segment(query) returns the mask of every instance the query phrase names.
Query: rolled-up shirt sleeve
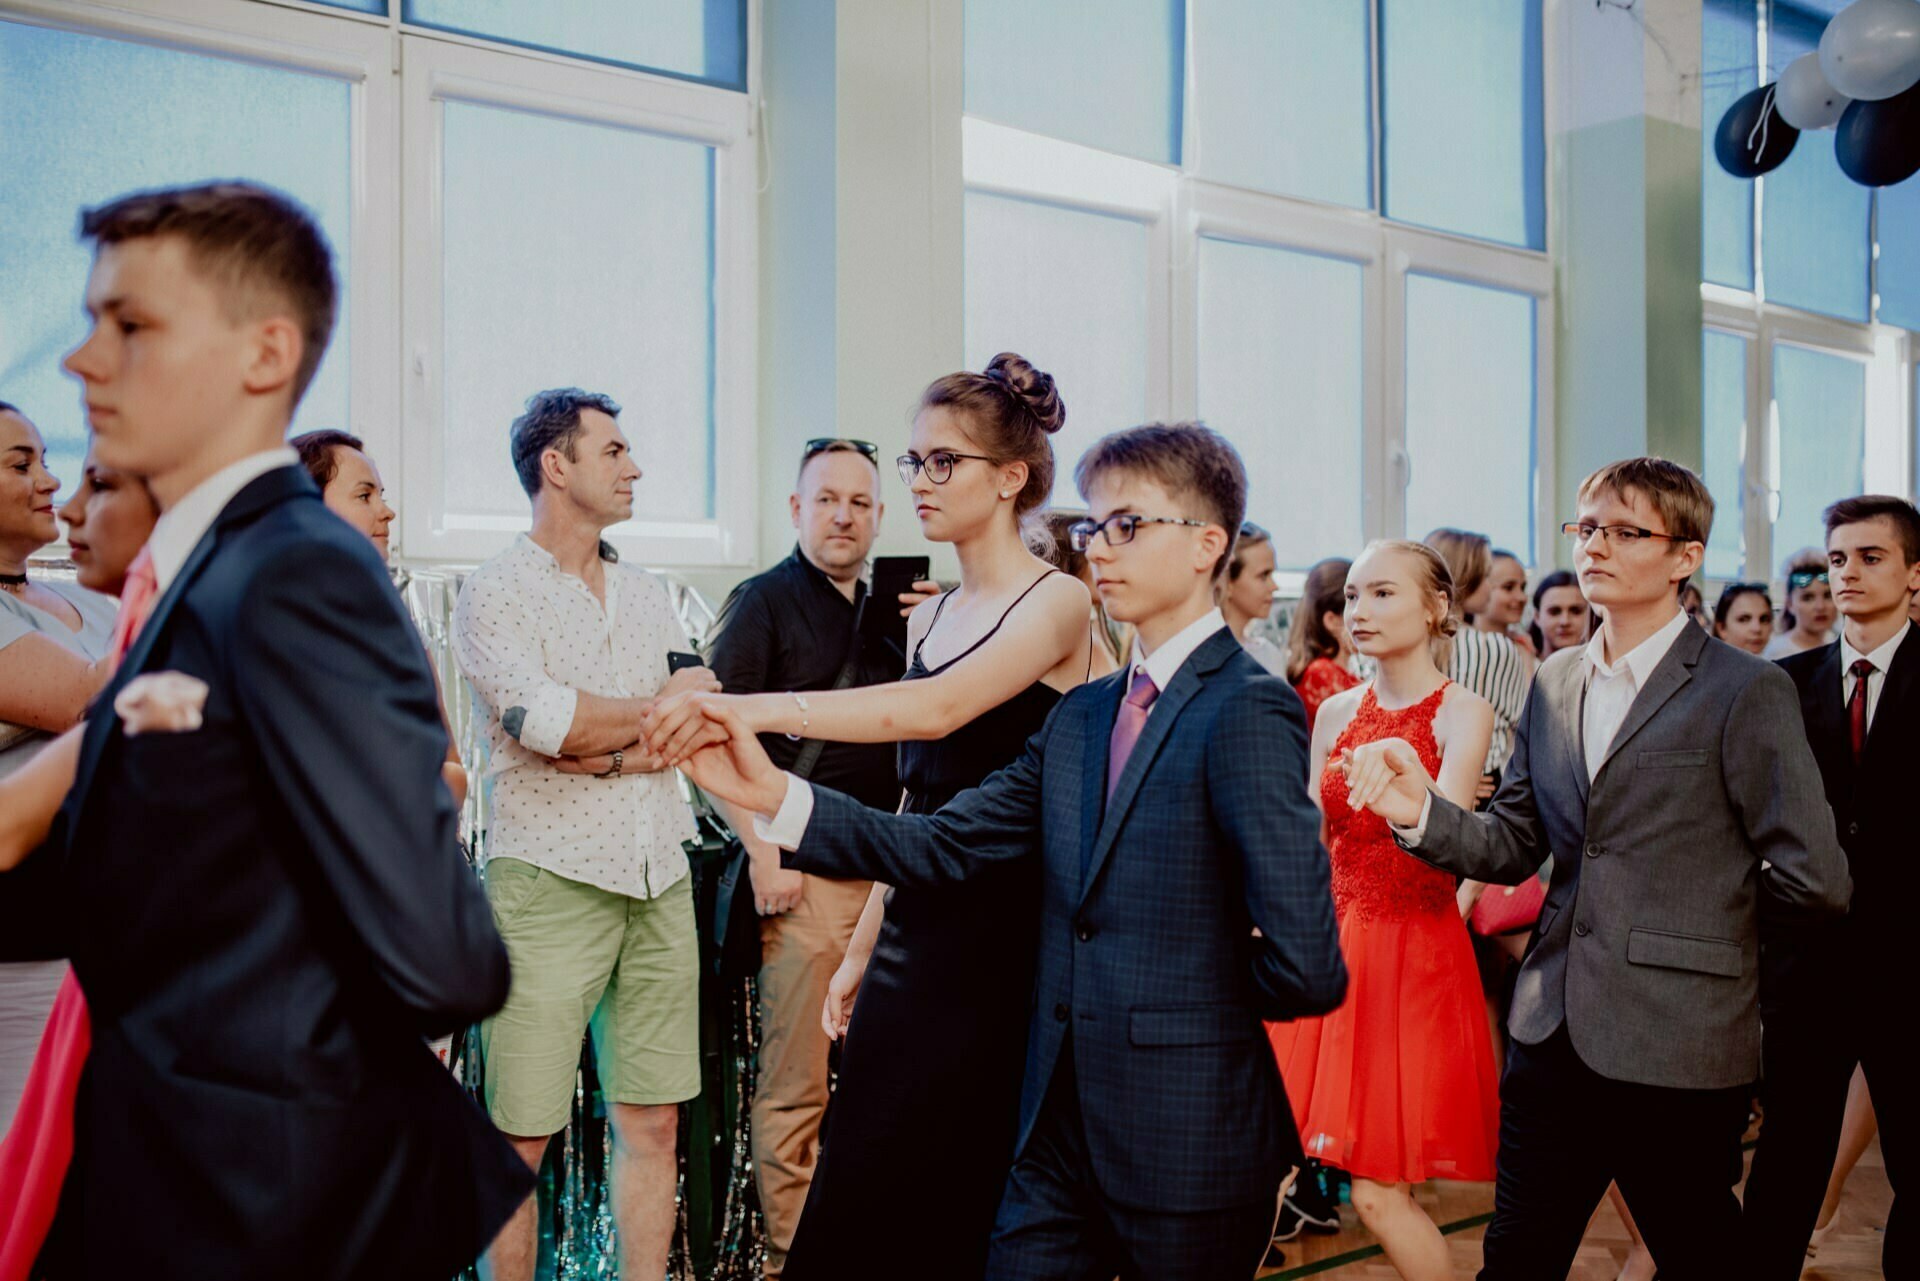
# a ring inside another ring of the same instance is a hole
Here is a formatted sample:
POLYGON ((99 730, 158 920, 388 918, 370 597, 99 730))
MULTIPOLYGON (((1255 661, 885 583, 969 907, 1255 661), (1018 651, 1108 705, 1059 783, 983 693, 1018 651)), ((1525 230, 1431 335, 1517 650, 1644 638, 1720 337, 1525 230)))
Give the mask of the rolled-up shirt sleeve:
POLYGON ((509 734, 530 751, 550 757, 558 756, 573 723, 578 700, 577 690, 553 680, 545 670, 539 637, 529 610, 504 587, 476 576, 465 583, 454 612, 455 653, 461 670, 509 734))

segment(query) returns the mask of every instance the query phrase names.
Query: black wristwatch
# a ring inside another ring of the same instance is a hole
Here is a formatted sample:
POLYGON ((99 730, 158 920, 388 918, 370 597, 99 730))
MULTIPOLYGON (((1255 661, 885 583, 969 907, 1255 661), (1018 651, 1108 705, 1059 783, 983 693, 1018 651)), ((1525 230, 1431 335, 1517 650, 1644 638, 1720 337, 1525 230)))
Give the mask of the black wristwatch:
POLYGON ((597 776, 604 779, 609 778, 617 778, 622 774, 623 762, 623 750, 615 750, 612 754, 613 762, 610 769, 597 776))

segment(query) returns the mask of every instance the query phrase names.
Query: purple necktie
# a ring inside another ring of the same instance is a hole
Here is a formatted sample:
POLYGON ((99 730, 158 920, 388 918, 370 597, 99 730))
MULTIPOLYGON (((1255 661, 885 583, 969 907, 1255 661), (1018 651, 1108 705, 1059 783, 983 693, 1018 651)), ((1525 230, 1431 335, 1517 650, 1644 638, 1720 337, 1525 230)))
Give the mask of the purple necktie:
POLYGON ((1107 783, 1107 796, 1110 800, 1130 756, 1143 730, 1151 707, 1159 692, 1144 667, 1136 671, 1127 696, 1119 711, 1111 734, 1107 783))

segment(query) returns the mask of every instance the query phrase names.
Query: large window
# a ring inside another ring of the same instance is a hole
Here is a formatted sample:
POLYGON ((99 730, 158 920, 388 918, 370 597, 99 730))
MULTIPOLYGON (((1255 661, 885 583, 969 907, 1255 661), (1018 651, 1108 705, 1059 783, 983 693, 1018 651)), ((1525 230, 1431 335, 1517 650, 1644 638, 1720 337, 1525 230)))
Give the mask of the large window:
POLYGON ((1551 441, 1551 270, 1547 262, 1539 0, 1493 0, 1436 16, 1417 0, 1316 4, 1229 0, 1047 5, 1044 19, 1019 18, 1003 0, 967 0, 966 325, 969 364, 1011 345, 1059 377, 1070 425, 1055 445, 1068 465, 1093 434, 1156 418, 1201 417, 1236 443, 1250 468, 1250 517, 1273 530, 1279 565, 1296 574, 1324 555, 1356 552, 1367 538, 1423 533, 1434 524, 1477 524, 1528 558, 1544 547, 1551 441), (1034 69, 1002 37, 1017 27, 1027 47, 1038 20, 1053 40, 1044 47, 1097 53, 1099 74, 1086 72, 1079 52, 1034 69))
POLYGON ((1703 342, 1703 424, 1707 479, 1719 506, 1705 569, 1712 578, 1766 578, 1791 551, 1820 541, 1819 513, 1827 503, 1864 490, 1911 494, 1915 475, 1912 389, 1909 373, 1920 316, 1920 179, 1876 192, 1848 181, 1835 162, 1833 132, 1803 132, 1786 163, 1755 181, 1734 180, 1713 160, 1713 130, 1729 104, 1816 47, 1836 4, 1828 0, 1703 0, 1703 289, 1707 327, 1703 342))
POLYGON ((547 6, 518 0, 353 0, 330 12, 239 0, 196 0, 189 24, 176 0, 127 0, 119 9, 77 8, 49 0, 11 0, 0 34, 0 171, 35 179, 0 184, 0 276, 9 286, 0 326, 0 396, 20 403, 48 434, 58 475, 71 482, 86 440, 78 393, 58 362, 84 331, 80 306, 89 253, 73 236, 79 209, 135 187, 236 176, 281 187, 312 209, 335 249, 342 303, 329 353, 292 426, 346 428, 366 438, 401 513, 399 542, 405 554, 471 561, 487 557, 529 520, 506 450, 506 428, 533 390, 575 384, 614 395, 644 471, 633 521, 612 532, 615 543, 647 563, 679 566, 743 564, 755 553, 751 472, 715 466, 723 451, 750 457, 753 431, 755 201, 747 127, 745 0, 547 6))

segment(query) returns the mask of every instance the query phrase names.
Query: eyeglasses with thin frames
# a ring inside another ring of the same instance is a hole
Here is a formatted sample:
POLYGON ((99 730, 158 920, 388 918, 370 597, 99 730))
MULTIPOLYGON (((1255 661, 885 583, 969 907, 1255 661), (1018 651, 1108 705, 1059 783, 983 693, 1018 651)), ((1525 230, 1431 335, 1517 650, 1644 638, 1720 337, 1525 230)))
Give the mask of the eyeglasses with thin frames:
POLYGON ((1100 521, 1084 520, 1076 522, 1068 528, 1070 544, 1075 551, 1087 552, 1095 535, 1103 535, 1111 548, 1130 543, 1141 525, 1156 524, 1200 528, 1209 528, 1209 522, 1185 518, 1148 517, 1132 513, 1119 513, 1100 521))
POLYGON ((951 478, 956 462, 963 460, 996 461, 990 457, 937 449, 924 458, 912 452, 897 457, 896 462, 903 483, 910 486, 918 474, 924 469, 930 482, 937 485, 946 483, 951 478))
POLYGON ((1683 544, 1696 540, 1685 537, 1628 525, 1600 525, 1584 522, 1567 522, 1561 526, 1561 532, 1570 539, 1575 547, 1586 546, 1598 534, 1610 547, 1631 548, 1648 539, 1660 539, 1683 544))

